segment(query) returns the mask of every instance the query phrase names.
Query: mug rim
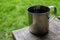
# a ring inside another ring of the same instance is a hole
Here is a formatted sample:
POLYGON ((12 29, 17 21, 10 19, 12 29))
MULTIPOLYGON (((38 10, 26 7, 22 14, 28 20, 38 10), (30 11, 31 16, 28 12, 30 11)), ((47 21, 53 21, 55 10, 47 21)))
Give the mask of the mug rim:
POLYGON ((28 12, 34 14, 44 14, 50 12, 50 8, 47 6, 39 5, 36 5, 32 6, 28 8, 28 12), (44 7, 48 10, 45 12, 40 12, 42 13, 38 12, 33 12, 32 13, 31 8, 35 8, 33 7, 44 7))

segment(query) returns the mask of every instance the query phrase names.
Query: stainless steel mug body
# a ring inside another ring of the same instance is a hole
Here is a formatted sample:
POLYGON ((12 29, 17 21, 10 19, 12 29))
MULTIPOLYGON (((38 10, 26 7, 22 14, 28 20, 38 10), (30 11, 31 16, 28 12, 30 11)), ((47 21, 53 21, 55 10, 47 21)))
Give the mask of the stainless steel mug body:
MULTIPOLYGON (((50 7, 52 7, 54 6, 49 6, 49 7, 40 5, 36 5, 36 6, 29 7, 28 10, 29 14, 33 15, 30 17, 32 17, 32 21, 29 22, 33 22, 32 23, 29 28, 30 32, 34 34, 41 35, 46 35, 44 34, 48 33, 49 29, 49 17, 50 11, 50 7)), ((54 7, 54 11, 56 11, 56 8, 54 7)), ((53 18, 54 18, 56 14, 55 12, 53 18)), ((31 20, 31 19, 30 18, 30 20, 31 20)))

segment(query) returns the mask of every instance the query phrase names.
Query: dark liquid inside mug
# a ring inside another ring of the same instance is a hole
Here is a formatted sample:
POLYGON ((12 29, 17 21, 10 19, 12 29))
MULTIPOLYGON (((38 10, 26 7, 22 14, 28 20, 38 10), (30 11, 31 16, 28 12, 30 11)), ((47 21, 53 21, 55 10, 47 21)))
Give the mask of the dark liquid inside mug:
POLYGON ((47 7, 45 6, 36 5, 38 6, 33 6, 28 9, 29 12, 34 13, 45 13, 51 10, 47 7))

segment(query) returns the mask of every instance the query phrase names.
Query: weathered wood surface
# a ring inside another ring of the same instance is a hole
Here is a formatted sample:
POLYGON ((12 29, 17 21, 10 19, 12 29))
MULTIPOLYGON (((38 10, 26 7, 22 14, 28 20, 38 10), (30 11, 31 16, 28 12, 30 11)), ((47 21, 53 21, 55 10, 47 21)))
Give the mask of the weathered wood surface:
POLYGON ((42 37, 38 37, 34 35, 29 32, 29 28, 28 27, 17 30, 13 31, 14 40, 60 40, 60 20, 56 19, 52 20, 49 24, 49 32, 46 36, 42 37))

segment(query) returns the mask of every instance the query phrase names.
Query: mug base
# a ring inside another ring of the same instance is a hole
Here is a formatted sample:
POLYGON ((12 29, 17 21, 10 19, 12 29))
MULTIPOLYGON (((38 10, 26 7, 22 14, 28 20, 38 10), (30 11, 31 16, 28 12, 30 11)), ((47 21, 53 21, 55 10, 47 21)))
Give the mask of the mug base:
POLYGON ((36 33, 36 34, 31 32, 31 31, 29 32, 38 37, 42 37, 46 36, 49 32, 45 32, 44 34, 40 33, 36 33))

